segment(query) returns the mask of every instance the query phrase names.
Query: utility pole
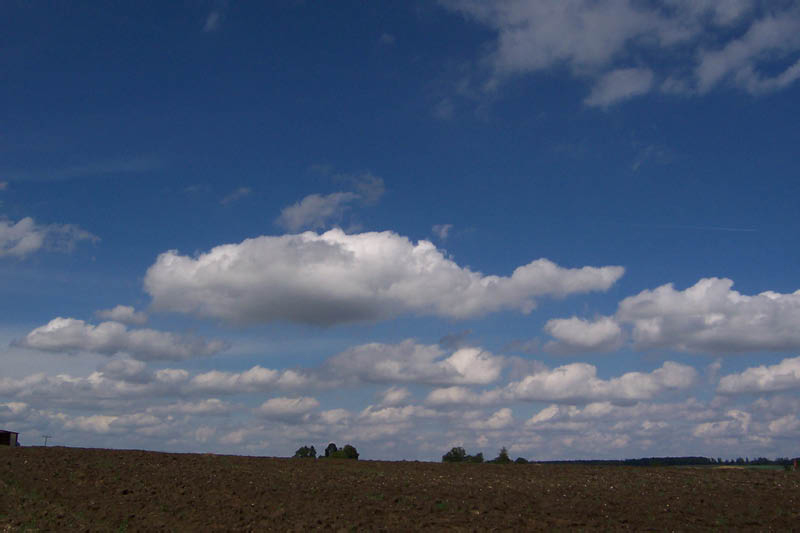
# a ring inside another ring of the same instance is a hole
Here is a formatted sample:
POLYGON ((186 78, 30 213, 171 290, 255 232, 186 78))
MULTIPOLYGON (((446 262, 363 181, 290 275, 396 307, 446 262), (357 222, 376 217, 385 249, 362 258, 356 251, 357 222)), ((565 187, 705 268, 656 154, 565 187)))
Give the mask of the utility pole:
POLYGON ((44 445, 46 448, 48 439, 52 438, 52 436, 50 435, 42 435, 42 436, 44 440, 44 445))

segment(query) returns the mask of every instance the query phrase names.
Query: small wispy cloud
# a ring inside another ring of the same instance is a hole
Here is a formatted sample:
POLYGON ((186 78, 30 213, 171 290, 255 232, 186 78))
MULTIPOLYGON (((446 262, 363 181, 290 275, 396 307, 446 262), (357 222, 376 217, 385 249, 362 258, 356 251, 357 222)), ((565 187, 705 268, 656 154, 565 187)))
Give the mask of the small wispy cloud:
POLYGON ((0 191, 6 190, 8 186, 8 182, 4 181, 0 181, 0 191))
POLYGON ((360 198, 357 194, 350 192, 338 192, 327 195, 312 194, 305 197, 300 201, 283 209, 276 223, 290 231, 298 231, 304 229, 316 229, 323 228, 331 222, 338 221, 353 202, 360 198))
POLYGON ((742 228, 718 226, 690 225, 655 225, 654 227, 661 229, 679 229, 703 231, 713 231, 736 232, 755 232, 758 230, 754 228, 742 228))
POLYGON ((225 206, 229 205, 251 194, 253 190, 249 187, 239 187, 226 196, 220 200, 220 203, 225 206))
POLYGON ((42 249, 60 252, 71 252, 78 242, 86 240, 93 242, 99 241, 98 237, 72 224, 54 224, 44 225, 38 224, 30 217, 26 217, 15 223, 5 219, 0 219, 0 257, 7 256, 23 258, 42 249))
POLYGON ((432 227, 432 231, 439 239, 444 240, 448 238, 450 230, 453 228, 453 224, 437 224, 432 227))
MULTIPOLYGON (((291 231, 298 231, 306 229, 316 230, 341 222, 346 212, 355 205, 370 206, 377 204, 385 192, 385 185, 383 179, 367 172, 357 175, 342 174, 333 177, 338 181, 342 181, 350 184, 355 191, 345 191, 332 193, 327 195, 311 194, 305 197, 295 204, 285 207, 275 222, 280 226, 291 231)), ((356 230, 361 226, 351 220, 350 230, 356 230)))
POLYGON ((387 33, 384 32, 379 38, 379 42, 384 45, 392 45, 396 42, 396 38, 394 35, 387 33))
POLYGON ((162 160, 152 156, 143 155, 137 156, 102 159, 50 168, 16 171, 11 170, 4 172, 9 181, 22 181, 37 182, 56 181, 72 179, 104 177, 117 177, 124 174, 131 174, 146 173, 163 168, 164 164, 162 160))
POLYGON ((207 33, 216 31, 219 29, 222 17, 221 12, 217 10, 212 10, 208 15, 204 24, 203 31, 207 33))

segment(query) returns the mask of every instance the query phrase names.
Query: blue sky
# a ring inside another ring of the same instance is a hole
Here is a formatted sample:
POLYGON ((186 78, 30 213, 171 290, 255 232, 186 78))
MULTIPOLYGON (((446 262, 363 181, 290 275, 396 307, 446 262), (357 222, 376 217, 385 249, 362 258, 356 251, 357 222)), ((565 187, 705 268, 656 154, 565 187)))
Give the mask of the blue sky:
POLYGON ((0 8, 0 101, 4 102, 0 147, 0 426, 20 432, 22 443, 38 443, 43 433, 64 445, 288 456, 301 445, 351 442, 367 458, 437 459, 453 445, 491 455, 502 446, 531 459, 672 455, 791 456, 800 431, 800 315, 797 120, 800 110, 800 6, 799 2, 595 1, 516 0, 490 3, 452 0, 402 3, 209 2, 89 6, 10 3, 0 8))

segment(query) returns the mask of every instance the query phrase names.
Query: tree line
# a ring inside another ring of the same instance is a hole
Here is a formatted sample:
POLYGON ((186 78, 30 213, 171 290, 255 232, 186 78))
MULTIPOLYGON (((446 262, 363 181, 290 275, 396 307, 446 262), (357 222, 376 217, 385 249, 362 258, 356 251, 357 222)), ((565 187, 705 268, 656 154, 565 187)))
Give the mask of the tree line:
POLYGON ((507 449, 503 447, 496 458, 485 461, 482 452, 472 455, 467 454, 463 447, 454 447, 442 457, 442 462, 453 463, 482 463, 507 464, 511 463, 522 464, 533 462, 544 464, 566 464, 624 466, 716 466, 741 465, 763 466, 767 465, 788 467, 793 465, 795 460, 800 460, 780 457, 773 460, 763 457, 752 459, 747 457, 734 459, 711 458, 699 456, 662 457, 637 458, 613 460, 567 460, 545 461, 530 461, 522 457, 512 461, 509 456, 507 449))
MULTIPOLYGON (((339 449, 335 443, 329 443, 324 451, 324 455, 320 455, 319 458, 329 458, 352 459, 357 460, 359 456, 357 449, 353 445, 347 444, 339 449)), ((304 458, 317 459, 317 452, 314 446, 303 446, 296 451, 293 457, 296 458, 304 458)))

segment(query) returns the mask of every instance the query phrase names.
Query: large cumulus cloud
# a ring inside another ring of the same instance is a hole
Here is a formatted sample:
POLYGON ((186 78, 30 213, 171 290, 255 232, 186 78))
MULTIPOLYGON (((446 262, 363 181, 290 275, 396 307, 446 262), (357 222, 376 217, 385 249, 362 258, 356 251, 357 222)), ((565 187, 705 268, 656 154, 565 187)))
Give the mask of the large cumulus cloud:
POLYGON ((681 291, 668 284, 652 290, 646 290, 621 302, 616 316, 619 321, 632 324, 634 345, 639 348, 669 348, 687 351, 718 353, 757 351, 784 351, 800 349, 800 290, 786 295, 770 291, 750 296, 732 290, 733 281, 729 279, 706 278, 700 280, 693 286, 681 291))
POLYGON ((800 350, 800 290, 790 293, 767 291, 753 295, 742 294, 732 289, 734 281, 724 278, 703 278, 692 286, 680 291, 671 283, 622 299, 615 315, 589 321, 574 317, 567 319, 552 319, 545 324, 545 331, 556 339, 545 344, 545 348, 556 353, 596 352, 617 349, 628 334, 622 328, 629 328, 634 348, 642 350, 655 349, 670 349, 695 353, 730 354, 761 351, 784 352, 800 350))
POLYGON ((295 235, 263 236, 238 243, 219 246, 192 258, 173 250, 161 254, 146 273, 145 289, 152 297, 155 309, 190 313, 237 323, 261 323, 279 320, 322 325, 392 318, 407 313, 461 319, 509 309, 530 312, 536 305, 536 297, 559 296, 608 289, 625 271, 619 266, 563 268, 546 259, 540 259, 515 269, 511 276, 487 276, 458 265, 428 241, 413 242, 392 232, 351 234, 336 229, 320 234, 309 232, 295 235))

